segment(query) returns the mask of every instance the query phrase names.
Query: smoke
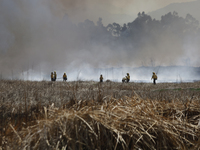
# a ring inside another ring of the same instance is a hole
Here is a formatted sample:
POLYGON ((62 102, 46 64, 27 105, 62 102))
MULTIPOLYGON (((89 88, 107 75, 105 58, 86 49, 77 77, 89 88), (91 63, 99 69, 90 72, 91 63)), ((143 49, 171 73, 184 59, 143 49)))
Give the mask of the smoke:
POLYGON ((153 0, 149 1, 145 0, 122 0, 124 1, 118 0, 59 0, 59 1, 62 5, 62 10, 63 10, 76 22, 84 21, 85 19, 86 18, 92 20, 96 20, 96 18, 101 17, 105 20, 102 21, 106 24, 108 24, 112 22, 125 23, 132 21, 136 18, 136 13, 144 11, 148 13, 149 12, 154 11, 160 8, 162 8, 170 4, 171 3, 181 2, 185 2, 194 1, 192 0, 167 0, 169 1, 163 0, 153 0), (120 21, 123 20, 124 22, 120 21))
POLYGON ((16 77, 24 78, 38 72, 40 77, 54 70, 59 70, 66 71, 68 67, 72 72, 74 68, 81 68, 84 64, 92 64, 93 67, 98 67, 100 62, 106 63, 110 53, 110 49, 95 45, 91 46, 90 50, 87 49, 89 44, 84 43, 84 39, 79 38, 80 34, 87 39, 86 32, 78 30, 76 25, 72 23, 72 22, 67 15, 62 16, 59 10, 61 6, 50 0, 22 0, 18 1, 12 0, 1 0, 0 3, 0 51, 0 58, 1 74, 4 78, 13 76, 16 77))
POLYGON ((67 17, 63 18, 62 20, 57 17, 51 9, 58 9, 47 7, 50 1, 44 0, 43 1, 37 0, 33 1, 29 0, 28 1, 22 0, 18 1, 10 0, 2 0, 0 6, 1 13, 0 17, 1 26, 0 24, 1 42, 1 65, 3 69, 2 71, 6 73, 10 70, 15 70, 15 73, 19 73, 32 67, 37 70, 39 66, 46 64, 49 68, 51 67, 55 69, 59 66, 64 66, 69 63, 74 56, 73 50, 76 49, 75 43, 78 42, 73 31, 73 24, 69 21, 67 17))
MULTIPOLYGON (((176 38, 166 34, 165 36, 156 38, 157 44, 153 44, 149 41, 149 37, 144 38, 139 38, 140 43, 137 45, 133 45, 127 40, 116 42, 117 38, 106 32, 107 30, 98 17, 104 16, 111 13, 119 13, 116 9, 120 7, 121 2, 112 0, 106 1, 77 0, 73 1, 69 0, 61 0, 57 1, 49 0, 0 0, 0 57, 1 75, 5 78, 15 78, 35 80, 42 79, 48 79, 51 71, 56 70, 60 78, 64 72, 69 73, 69 79, 74 80, 78 78, 83 79, 93 79, 98 80, 99 77, 95 74, 105 74, 106 79, 113 78, 119 81, 121 77, 126 75, 129 71, 125 69, 111 72, 104 68, 121 67, 154 66, 157 65, 177 65, 185 63, 185 59, 190 59, 190 65, 199 65, 198 58, 188 53, 191 51, 197 55, 199 52, 198 46, 192 47, 193 43, 186 41, 183 52, 181 44, 176 42, 176 38), (82 22, 81 21, 89 18, 94 18, 99 21, 96 24, 88 20, 82 22), (79 20, 80 24, 76 24, 72 21, 79 20), (124 42, 124 45, 119 42, 124 42)), ((127 0, 126 4, 133 2, 127 0)), ((125 12, 123 7, 120 12, 125 12)), ((138 76, 133 77, 135 80, 138 76)), ((124 7, 127 5, 123 3, 124 7)))

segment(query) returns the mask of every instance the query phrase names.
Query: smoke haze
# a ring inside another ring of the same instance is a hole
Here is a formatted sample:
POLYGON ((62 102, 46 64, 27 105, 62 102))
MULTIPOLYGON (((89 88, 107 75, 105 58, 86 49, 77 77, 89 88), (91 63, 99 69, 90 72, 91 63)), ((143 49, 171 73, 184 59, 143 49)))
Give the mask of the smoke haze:
MULTIPOLYGON (((138 20, 132 20, 126 24, 127 28, 122 31, 122 26, 114 25, 110 22, 112 26, 109 28, 103 25, 103 21, 100 17, 109 14, 125 13, 126 6, 128 10, 131 4, 139 5, 143 8, 144 3, 141 1, 132 1, 128 0, 123 2, 110 0, 106 1, 90 0, 61 0, 57 1, 49 0, 0 0, 0 57, 1 75, 6 78, 24 78, 29 76, 33 79, 38 79, 49 78, 50 72, 56 70, 61 77, 63 72, 72 73, 68 77, 74 80, 78 77, 85 79, 98 79, 99 73, 108 74, 106 78, 112 78, 112 74, 105 71, 101 71, 101 68, 121 67, 155 66, 162 65, 175 65, 200 66, 199 57, 200 52, 199 47, 200 32, 195 27, 195 37, 188 36, 182 39, 180 34, 175 34, 170 29, 162 32, 158 32, 156 27, 151 29, 151 34, 143 33, 145 28, 149 33, 148 27, 153 21, 148 19, 145 22, 151 22, 140 29, 142 18, 149 17, 145 15, 138 16, 138 20), (96 19, 96 22, 91 21, 85 19, 96 19), (118 31, 117 27, 121 28, 118 31), (94 70, 99 67, 99 70, 94 70)), ((151 3, 152 8, 167 4, 163 1, 155 1, 151 3)), ((127 70, 122 70, 113 78, 119 79, 126 74, 127 70)), ((193 29, 193 26, 187 30, 190 34, 189 29, 193 29)), ((140 11, 138 10, 135 16, 140 11)))
POLYGON ((59 2, 61 2, 64 11, 67 12, 72 19, 77 22, 78 21, 84 21, 86 18, 91 20, 95 20, 99 17, 101 17, 104 19, 103 21, 105 24, 113 22, 124 23, 126 23, 135 19, 137 13, 142 11, 149 12, 153 11, 166 6, 170 4, 170 3, 181 2, 189 2, 194 0, 167 0, 169 1, 163 0, 150 0, 152 1, 144 0, 123 0, 125 1, 117 0, 73 0, 75 1, 69 0, 59 0, 59 2), (120 19, 115 18, 115 15, 119 17, 120 17, 120 19), (121 22, 121 20, 123 20, 126 22, 121 22), (120 15, 120 14, 124 14, 125 15, 120 15), (113 17, 108 17, 111 16, 113 17))

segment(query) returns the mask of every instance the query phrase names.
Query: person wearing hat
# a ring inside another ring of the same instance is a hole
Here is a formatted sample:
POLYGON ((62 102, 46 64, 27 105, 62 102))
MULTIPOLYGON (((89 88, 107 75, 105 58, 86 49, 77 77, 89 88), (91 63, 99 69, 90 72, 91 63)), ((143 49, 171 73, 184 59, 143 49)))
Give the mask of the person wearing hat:
POLYGON ((56 71, 54 71, 54 81, 56 81, 57 77, 56 71))
POLYGON ((126 80, 127 84, 130 80, 130 76, 129 73, 127 73, 126 80))
POLYGON ((65 72, 63 75, 63 81, 66 81, 67 80, 67 76, 65 72))
POLYGON ((157 76, 154 71, 151 79, 152 80, 153 78, 153 84, 156 84, 157 76))
POLYGON ((100 82, 103 82, 103 77, 101 73, 99 80, 100 78, 100 82))
POLYGON ((51 74, 51 81, 54 81, 54 75, 52 71, 51 74))

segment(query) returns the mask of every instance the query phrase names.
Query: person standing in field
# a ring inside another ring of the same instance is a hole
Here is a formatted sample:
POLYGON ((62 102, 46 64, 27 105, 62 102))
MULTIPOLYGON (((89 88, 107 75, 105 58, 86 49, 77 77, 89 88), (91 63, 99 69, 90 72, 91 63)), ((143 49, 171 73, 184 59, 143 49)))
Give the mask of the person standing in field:
POLYGON ((54 75, 52 71, 51 74, 51 81, 54 81, 54 75))
POLYGON ((151 79, 152 80, 153 78, 153 83, 156 84, 157 76, 154 71, 151 79))
POLYGON ((103 77, 101 73, 100 78, 100 82, 103 82, 103 77))
POLYGON ((67 80, 67 76, 65 72, 63 75, 63 81, 66 81, 67 80))
POLYGON ((56 71, 54 71, 54 81, 56 81, 57 77, 56 71))
POLYGON ((130 76, 129 73, 127 73, 126 80, 127 84, 130 80, 130 76))

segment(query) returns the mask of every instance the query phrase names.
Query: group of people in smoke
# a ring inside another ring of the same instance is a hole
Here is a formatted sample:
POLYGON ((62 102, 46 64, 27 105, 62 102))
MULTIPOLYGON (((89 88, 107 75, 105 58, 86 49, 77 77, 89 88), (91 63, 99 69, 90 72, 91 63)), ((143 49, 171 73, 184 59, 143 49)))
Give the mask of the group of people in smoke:
MULTIPOLYGON (((57 77, 56 71, 53 72, 55 73, 51 72, 51 81, 56 81, 57 77)), ((63 75, 63 81, 66 81, 67 80, 67 76, 65 72, 63 75)))
POLYGON ((51 72, 51 81, 56 81, 57 77, 56 71, 53 72, 55 73, 51 72))
MULTIPOLYGON (((123 83, 126 82, 128 83, 130 80, 130 76, 128 72, 127 75, 127 76, 122 78, 122 81, 123 83)), ((55 73, 51 72, 51 81, 56 81, 57 77, 56 71, 53 72, 55 73)), ((156 84, 157 76, 154 71, 151 79, 152 80, 153 78, 153 83, 156 84)), ((67 80, 67 76, 65 72, 63 75, 63 81, 66 81, 67 80)), ((101 83, 102 81, 103 83, 103 75, 101 74, 99 79, 101 83)))
MULTIPOLYGON (((130 80, 130 76, 128 72, 127 75, 127 76, 122 78, 122 81, 123 83, 126 82, 128 83, 130 80)), ((154 71, 151 79, 152 80, 153 78, 153 83, 156 84, 157 76, 154 71)), ((103 77, 104 76, 100 75, 100 82, 103 82, 103 77)))

